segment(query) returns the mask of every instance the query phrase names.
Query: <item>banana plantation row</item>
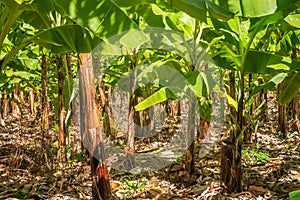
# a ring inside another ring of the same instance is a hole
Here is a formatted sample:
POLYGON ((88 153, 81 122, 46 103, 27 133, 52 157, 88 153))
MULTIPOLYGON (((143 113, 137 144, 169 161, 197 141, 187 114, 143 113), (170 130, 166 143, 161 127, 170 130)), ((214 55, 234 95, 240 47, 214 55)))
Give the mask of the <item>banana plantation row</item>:
POLYGON ((4 118, 11 113, 17 116, 21 115, 24 105, 29 106, 32 113, 36 112, 35 103, 39 98, 43 135, 47 134, 49 129, 48 113, 55 111, 57 118, 59 145, 58 160, 62 167, 68 161, 65 148, 71 121, 72 104, 77 93, 75 85, 79 85, 78 95, 80 99, 79 113, 81 141, 89 154, 92 173, 94 199, 109 199, 111 195, 108 171, 104 153, 105 147, 102 132, 109 137, 112 133, 113 125, 112 108, 114 103, 112 93, 123 86, 123 90, 128 95, 122 100, 126 103, 127 136, 125 166, 135 167, 135 137, 137 130, 136 126, 149 126, 146 136, 153 130, 155 117, 151 109, 156 106, 164 107, 169 118, 174 118, 184 114, 183 106, 188 106, 186 136, 185 168, 191 176, 195 170, 194 141, 204 139, 209 133, 214 121, 224 121, 221 166, 221 178, 227 190, 239 193, 242 189, 242 171, 241 154, 243 142, 251 143, 258 126, 264 121, 268 121, 268 91, 273 91, 278 101, 278 130, 287 138, 288 120, 292 119, 295 130, 300 131, 299 116, 299 100, 298 91, 300 86, 299 63, 298 59, 300 18, 298 0, 262 0, 258 1, 238 0, 215 1, 169 0, 86 1, 24 0, 0 0, 0 106, 0 125, 5 126, 4 118), (220 106, 220 112, 213 109, 213 104, 219 105, 225 102, 225 107, 220 106), (185 104, 181 103, 186 96, 190 100, 185 104), (224 117, 222 111, 226 112, 224 117))

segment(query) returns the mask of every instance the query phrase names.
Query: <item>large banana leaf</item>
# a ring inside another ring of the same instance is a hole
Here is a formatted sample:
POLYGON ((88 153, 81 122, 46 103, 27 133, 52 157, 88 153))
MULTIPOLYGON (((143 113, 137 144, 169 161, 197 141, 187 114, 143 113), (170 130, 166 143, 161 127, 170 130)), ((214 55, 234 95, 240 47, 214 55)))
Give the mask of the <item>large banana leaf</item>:
POLYGON ((29 38, 31 34, 35 34, 35 31, 31 31, 31 33, 28 33, 28 29, 26 29, 26 33, 20 35, 19 33, 11 32, 12 30, 19 26, 23 22, 32 26, 39 29, 38 31, 51 27, 52 21, 50 17, 50 12, 54 10, 54 5, 53 0, 34 0, 30 1, 20 0, 0 0, 1 5, 0 16, 0 52, 2 53, 1 58, 0 67, 0 71, 20 50, 30 44, 31 42, 29 38), (14 47, 8 50, 7 49, 3 55, 3 47, 7 46, 7 42, 10 38, 8 37, 10 33, 13 38, 20 38, 13 42, 14 47))
POLYGON ((146 109, 152 106, 167 100, 171 97, 174 96, 171 90, 166 87, 164 87, 160 89, 153 94, 137 105, 135 107, 136 110, 138 111, 146 109))
POLYGON ((215 18, 225 20, 231 19, 235 15, 246 17, 256 18, 273 14, 278 11, 282 11, 287 9, 290 11, 299 7, 299 0, 289 0, 285 1, 279 0, 227 0, 219 1, 218 5, 215 1, 207 0, 201 0, 197 1, 191 0, 169 0, 170 4, 176 8, 188 14, 193 17, 202 21, 206 21, 206 13, 209 12, 212 17, 215 18))
POLYGON ((251 50, 250 50, 246 58, 245 65, 245 72, 249 73, 262 74, 271 74, 275 72, 275 70, 288 70, 292 62, 291 61, 288 57, 284 57, 277 55, 269 53, 251 50))
POLYGON ((121 0, 114 0, 112 1, 116 3, 115 4, 121 7, 128 7, 133 6, 139 4, 155 4, 156 2, 156 0, 125 0, 127 1, 121 0))
POLYGON ((252 96, 256 94, 262 90, 260 89, 264 89, 273 91, 277 90, 277 87, 279 83, 280 83, 287 77, 288 73, 284 72, 280 73, 279 73, 273 76, 270 80, 265 83, 261 85, 255 86, 251 93, 251 97, 252 96))
MULTIPOLYGON (((275 74, 276 71, 281 70, 290 70, 294 71, 299 69, 299 64, 297 61, 293 61, 288 57, 286 57, 261 51, 249 50, 249 51, 245 60, 245 73, 262 74, 275 74)), ((220 51, 218 56, 214 57, 215 64, 222 68, 227 69, 234 70, 236 71, 240 69, 235 66, 239 66, 241 58, 224 45, 220 51)))
POLYGON ((99 37, 94 37, 89 31, 78 25, 64 25, 61 26, 45 30, 33 36, 30 40, 32 42, 45 47, 52 51, 54 53, 64 53, 77 52, 75 53, 91 52, 100 41, 99 37))
POLYGON ((279 99, 280 102, 285 104, 290 102, 299 90, 300 86, 300 73, 298 72, 291 72, 286 79, 285 78, 284 84, 281 89, 279 99))
POLYGON ((297 27, 295 28, 300 28, 300 14, 290 14, 292 15, 288 15, 284 20, 292 26, 297 27))
POLYGON ((197 1, 189 0, 169 0, 170 5, 175 8, 180 10, 188 14, 193 17, 202 21, 206 21, 206 16, 207 10, 206 8, 205 1, 201 0, 197 1))
MULTIPOLYGON (((117 5, 118 1, 116 2, 108 0, 75 0, 65 1, 57 0, 56 4, 59 9, 64 11, 64 13, 77 23, 88 29, 94 33, 101 37, 108 37, 112 36, 129 29, 133 28, 137 28, 137 24, 131 20, 123 10, 117 5)), ((132 3, 133 5, 137 3, 136 1, 125 1, 127 2, 126 6, 132 3)))
POLYGON ((18 18, 22 19, 27 23, 40 30, 51 27, 52 21, 49 15, 51 11, 55 10, 53 0, 34 0, 30 1, 20 0, 0 0, 10 12, 11 13, 10 20, 16 21, 18 18))
POLYGON ((225 1, 220 1, 220 6, 224 7, 225 8, 234 13, 237 13, 238 16, 255 18, 269 15, 275 13, 276 11, 288 9, 294 9, 298 7, 299 5, 299 0, 247 0, 223 0, 225 1))

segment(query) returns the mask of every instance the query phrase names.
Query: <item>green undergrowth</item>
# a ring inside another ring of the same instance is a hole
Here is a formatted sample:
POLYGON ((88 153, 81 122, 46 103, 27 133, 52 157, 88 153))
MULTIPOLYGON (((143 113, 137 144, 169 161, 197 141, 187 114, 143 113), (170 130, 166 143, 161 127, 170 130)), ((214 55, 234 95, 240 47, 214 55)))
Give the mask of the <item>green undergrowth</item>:
POLYGON ((247 164, 249 164, 256 163, 254 164, 266 163, 270 162, 270 154, 267 152, 263 150, 255 149, 250 149, 248 150, 242 150, 242 156, 244 160, 245 160, 247 164))

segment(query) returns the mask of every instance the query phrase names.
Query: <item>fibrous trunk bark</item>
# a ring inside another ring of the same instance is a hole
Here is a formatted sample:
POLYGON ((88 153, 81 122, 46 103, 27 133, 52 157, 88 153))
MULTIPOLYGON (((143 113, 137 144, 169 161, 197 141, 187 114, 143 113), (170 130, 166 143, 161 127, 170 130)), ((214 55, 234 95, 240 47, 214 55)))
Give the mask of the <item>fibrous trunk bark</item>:
MULTIPOLYGON (((269 121, 268 108, 267 104, 268 102, 267 95, 268 91, 264 89, 261 89, 259 93, 259 100, 257 104, 258 105, 260 105, 264 100, 265 102, 263 108, 264 112, 264 116, 263 120, 266 122, 269 121)), ((259 75, 258 80, 259 85, 262 85, 263 83, 263 78, 264 77, 260 76, 259 75)))
MULTIPOLYGON (((278 130, 279 131, 282 133, 284 138, 286 139, 287 137, 287 119, 286 104, 278 103, 278 121, 279 125, 278 130)), ((283 82, 279 84, 278 85, 278 98, 280 95, 280 91, 283 84, 283 82)))
POLYGON ((7 91, 5 90, 3 93, 3 116, 4 118, 8 115, 9 109, 9 105, 8 107, 9 104, 7 91))
MULTIPOLYGON (((247 119, 245 116, 243 119, 243 124, 245 128, 244 132, 244 136, 243 138, 245 143, 252 143, 252 133, 253 131, 252 124, 248 124, 248 127, 247 125, 248 121, 247 123, 247 119)), ((251 88, 252 80, 252 74, 249 74, 248 79, 248 87, 249 89, 248 98, 251 98, 252 92, 251 88)), ((249 115, 252 116, 253 112, 253 107, 252 102, 249 109, 249 115)))
MULTIPOLYGON (((204 139, 205 139, 209 132, 210 121, 209 120, 209 116, 207 116, 207 112, 206 114, 204 109, 202 113, 202 111, 200 111, 200 115, 198 127, 197 132, 197 140, 200 141, 204 139)), ((211 110, 212 106, 207 100, 205 103, 206 104, 205 106, 209 107, 211 110)))
POLYGON ((221 148, 222 149, 221 160, 221 180, 224 184, 227 189, 232 192, 241 192, 242 188, 242 165, 241 161, 242 143, 241 139, 243 126, 243 111, 244 103, 243 105, 244 93, 244 74, 240 72, 239 75, 240 85, 238 103, 237 121, 236 126, 231 132, 230 136, 227 140, 223 141, 221 148))
POLYGON ((19 117, 20 115, 20 109, 18 103, 20 102, 19 95, 19 84, 17 83, 15 83, 14 86, 13 98, 12 107, 12 113, 14 117, 19 117))
POLYGON ((48 106, 49 108, 48 101, 48 95, 47 78, 47 64, 46 60, 47 58, 45 54, 43 54, 42 57, 42 65, 41 63, 42 72, 41 76, 42 82, 42 119, 42 131, 43 137, 48 134, 49 127, 48 114, 48 106))
POLYGON ((300 133, 300 127, 299 112, 299 93, 297 93, 294 97, 291 103, 292 105, 292 110, 291 114, 292 114, 291 116, 293 120, 293 127, 298 131, 296 132, 300 133))
POLYGON ((36 113, 36 109, 34 101, 35 97, 35 95, 33 90, 32 88, 29 92, 29 101, 31 114, 34 115, 36 113))
POLYGON ((25 103, 24 96, 24 92, 22 91, 20 91, 19 96, 20 102, 23 106, 25 103))
POLYGON ((131 90, 129 96, 129 104, 128 125, 128 137, 126 149, 126 157, 124 163, 125 170, 126 169, 131 169, 135 167, 135 154, 134 156, 135 150, 135 139, 134 141, 135 133, 135 123, 139 124, 139 116, 138 112, 135 111, 134 106, 137 105, 138 100, 134 92, 135 92, 136 86, 136 79, 135 74, 136 60, 135 55, 133 55, 129 58, 131 59, 130 74, 130 85, 131 90))
POLYGON ((165 108, 167 115, 168 119, 170 120, 174 120, 176 121, 179 115, 180 117, 181 113, 180 108, 180 104, 179 100, 175 99, 176 100, 167 100, 165 103, 165 108))
POLYGON ((58 161, 62 166, 66 166, 67 158, 65 146, 66 146, 66 132, 65 123, 66 115, 64 99, 64 77, 65 79, 63 68, 63 60, 62 55, 56 55, 56 60, 58 79, 58 129, 59 145, 59 149, 57 157, 58 161))
POLYGON ((106 136, 110 136, 111 135, 111 131, 110 122, 111 117, 109 101, 109 91, 105 91, 107 90, 107 88, 104 83, 102 71, 100 69, 98 76, 98 80, 99 90, 101 101, 101 106, 103 114, 103 120, 104 120, 103 124, 104 132, 106 135, 106 136))
POLYGON ((94 200, 105 200, 110 199, 111 195, 111 188, 110 186, 108 170, 105 158, 104 143, 101 131, 101 120, 96 94, 96 88, 94 82, 94 76, 92 62, 92 55, 89 53, 83 53, 79 55, 80 61, 80 69, 79 71, 81 84, 80 85, 81 95, 80 106, 82 110, 81 115, 82 115, 81 119, 84 120, 84 127, 81 127, 85 133, 86 137, 84 143, 85 146, 89 152, 91 168, 92 182, 92 194, 94 200))
POLYGON ((194 147, 195 129, 195 119, 196 111, 195 113, 196 105, 196 101, 192 99, 189 103, 188 122, 187 142, 187 149, 185 153, 185 168, 190 176, 195 172, 195 156, 194 147))
POLYGON ((1 110, 3 110, 2 107, 2 98, 3 100, 2 96, 2 92, 0 92, 0 126, 4 126, 3 127, 5 126, 5 122, 2 116, 3 111, 1 110))
MULTIPOLYGON (((230 71, 229 76, 229 94, 232 99, 236 100, 236 95, 235 78, 235 73, 234 71, 230 71)), ((230 114, 231 122, 234 123, 236 116, 236 111, 234 107, 230 105, 229 104, 230 114)))
MULTIPOLYGON (((299 111, 299 92, 297 92, 297 93, 294 97, 292 101, 292 115, 293 121, 294 119, 293 125, 298 132, 299 134, 300 132, 300 128, 299 111)), ((297 51, 298 51, 297 47, 293 47, 292 50, 292 59, 294 60, 298 60, 298 58, 297 51)))

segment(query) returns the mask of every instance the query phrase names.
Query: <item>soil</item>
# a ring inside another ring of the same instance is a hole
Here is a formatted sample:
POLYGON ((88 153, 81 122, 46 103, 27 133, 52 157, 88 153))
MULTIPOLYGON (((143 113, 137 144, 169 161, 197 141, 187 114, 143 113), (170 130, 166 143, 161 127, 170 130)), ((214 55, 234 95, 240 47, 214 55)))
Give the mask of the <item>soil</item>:
MULTIPOLYGON (((159 170, 133 174, 116 169, 110 167, 110 177, 113 194, 113 199, 167 199, 172 200, 183 199, 287 199, 290 191, 300 190, 300 134, 291 128, 286 140, 281 139, 281 135, 276 130, 276 108, 272 105, 269 109, 270 115, 270 121, 261 123, 256 134, 257 143, 243 144, 243 192, 235 194, 229 194, 220 181, 220 141, 212 145, 196 143, 196 152, 210 151, 203 157, 196 156, 196 172, 190 177, 184 169, 184 157, 179 157, 171 164, 159 170)), ((55 129, 53 113, 50 117, 51 127, 48 135, 43 136, 40 127, 40 116, 26 114, 18 118, 10 116, 5 119, 5 126, 0 126, 0 199, 91 199, 91 183, 89 161, 81 150, 78 128, 71 128, 69 141, 71 145, 67 146, 69 162, 65 168, 59 167, 56 157, 57 151, 57 135, 55 129)), ((169 141, 166 135, 176 129, 174 123, 165 126, 163 137, 155 138, 145 143, 137 142, 138 151, 156 151, 161 141, 169 141)))

